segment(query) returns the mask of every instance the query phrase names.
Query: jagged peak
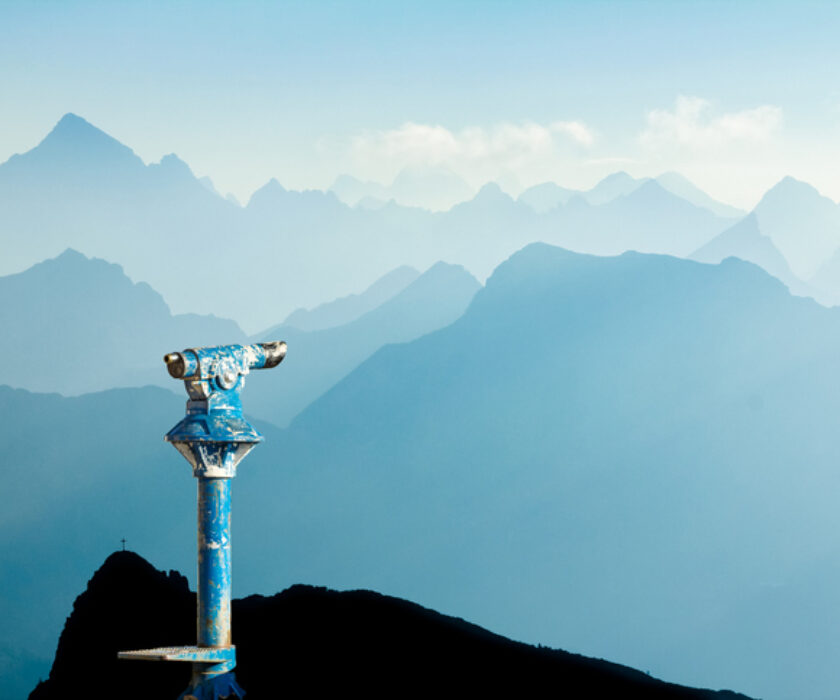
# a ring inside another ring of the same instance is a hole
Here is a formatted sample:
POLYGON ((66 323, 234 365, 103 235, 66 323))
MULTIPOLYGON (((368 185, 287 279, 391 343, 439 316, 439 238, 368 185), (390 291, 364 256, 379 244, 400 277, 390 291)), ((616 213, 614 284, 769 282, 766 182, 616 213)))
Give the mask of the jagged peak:
POLYGON ((777 183, 766 192, 759 204, 775 197, 795 195, 798 196, 823 197, 816 188, 808 183, 797 179, 791 176, 785 176, 777 183))
POLYGON ((151 170, 155 170, 162 176, 170 181, 198 181, 188 164, 182 160, 173 152, 162 157, 158 163, 149 166, 151 170))
POLYGON ((638 181, 625 171, 621 170, 610 174, 600 180, 596 185, 596 187, 608 183, 610 184, 618 182, 634 182, 638 181))
POLYGON ((71 247, 67 247, 64 251, 54 258, 55 260, 76 261, 86 261, 90 259, 82 253, 71 247))
POLYGON ((59 172, 101 171, 111 178, 116 171, 140 173, 145 167, 143 161, 128 147, 81 117, 73 113, 66 113, 37 146, 24 153, 14 155, 4 164, 19 172, 27 172, 27 169, 36 168, 32 172, 39 173, 41 168, 55 169, 59 172))
POLYGON ((508 201, 513 202, 514 200, 506 193, 502 189, 496 182, 491 181, 484 184, 476 194, 472 201, 508 201))
POLYGON ((183 169, 184 168, 191 171, 187 163, 181 159, 174 153, 170 153, 163 156, 158 164, 158 165, 162 167, 183 169))
POLYGON ((56 134, 77 133, 85 131, 107 135, 82 117, 71 112, 64 114, 49 133, 56 134))
POLYGON ((97 145, 100 149, 105 148, 137 158, 132 150, 105 132, 81 117, 73 113, 66 113, 57 123, 37 148, 48 146, 71 146, 81 149, 89 149, 93 145, 97 145))

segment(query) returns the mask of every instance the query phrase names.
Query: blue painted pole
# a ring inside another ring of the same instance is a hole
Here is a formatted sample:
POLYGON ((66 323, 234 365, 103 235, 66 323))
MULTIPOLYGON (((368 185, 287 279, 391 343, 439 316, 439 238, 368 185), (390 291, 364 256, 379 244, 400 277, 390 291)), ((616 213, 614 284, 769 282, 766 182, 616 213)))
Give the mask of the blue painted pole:
POLYGON ((192 662, 191 683, 178 700, 218 700, 222 698, 243 698, 244 692, 237 683, 232 672, 236 664, 236 653, 231 636, 231 542, 230 538, 231 482, 239 462, 263 438, 243 416, 240 395, 247 374, 253 369, 267 369, 277 366, 286 355, 286 344, 282 342, 234 345, 190 349, 166 355, 164 359, 171 377, 183 380, 189 397, 185 417, 164 437, 191 463, 198 486, 197 646, 192 647, 168 647, 118 652, 118 658, 192 662))
POLYGON ((198 600, 197 633, 198 645, 202 647, 225 647, 231 645, 231 559, 230 526, 231 482, 230 478, 207 478, 199 476, 198 481, 198 573, 197 594, 198 600))

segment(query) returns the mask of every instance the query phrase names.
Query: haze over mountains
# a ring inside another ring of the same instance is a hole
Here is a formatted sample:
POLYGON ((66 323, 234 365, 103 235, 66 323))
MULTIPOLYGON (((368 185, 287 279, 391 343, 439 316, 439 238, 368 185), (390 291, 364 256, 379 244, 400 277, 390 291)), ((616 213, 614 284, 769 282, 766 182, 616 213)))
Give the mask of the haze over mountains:
POLYGON ((795 276, 783 256, 770 237, 762 233, 756 213, 752 212, 747 216, 693 253, 690 258, 700 262, 716 264, 729 257, 736 257, 742 260, 756 264, 787 285, 791 292, 806 297, 809 293, 808 286, 795 276))
MULTIPOLYGON (((249 377, 244 406, 260 423, 268 441, 244 464, 236 481, 236 590, 272 593, 293 582, 378 589, 460 616, 515 638, 606 657, 686 684, 734 688, 769 700, 833 698, 838 687, 840 558, 834 544, 840 330, 838 311, 818 304, 840 299, 840 219, 837 205, 806 184, 786 177, 746 216, 712 200, 675 173, 642 180, 618 172, 584 193, 546 183, 512 198, 493 182, 442 212, 363 197, 350 207, 331 192, 291 192, 272 179, 241 206, 224 198, 174 155, 147 166, 129 149, 75 115, 66 115, 38 147, 0 165, 0 300, 2 383, 28 391, 0 387, 8 505, 0 518, 0 675, 9 698, 41 674, 73 595, 122 536, 165 567, 193 571, 194 484, 185 463, 159 439, 183 413, 182 388, 162 371, 161 354, 184 346, 285 338, 290 354, 278 370, 249 377)), ((413 175, 433 189, 434 171, 413 175)))
POLYGON ((565 205, 574 197, 578 197, 592 205, 600 205, 629 194, 645 183, 652 180, 671 193, 699 207, 707 209, 718 216, 725 218, 738 218, 747 213, 739 209, 716 201, 679 174, 671 172, 665 173, 655 178, 635 178, 624 172, 618 172, 605 178, 589 191, 583 191, 564 188, 552 182, 539 184, 529 188, 519 195, 518 200, 526 204, 539 213, 545 213, 559 206, 565 205))
MULTIPOLYGON (((68 113, 38 146, 0 165, 0 229, 4 254, 0 262, 0 274, 15 273, 71 247, 85 254, 121 264, 131 279, 148 283, 163 296, 174 312, 210 313, 234 320, 250 334, 274 324, 297 308, 309 308, 361 291, 390 271, 405 265, 424 270, 439 261, 462 265, 481 281, 504 259, 529 242, 543 241, 585 252, 611 255, 628 249, 688 256, 731 227, 743 213, 716 202, 678 175, 668 172, 651 181, 616 172, 587 192, 568 191, 550 183, 523 192, 516 202, 492 184, 447 210, 434 212, 389 201, 366 207, 349 207, 331 192, 287 190, 271 180, 242 207, 220 196, 173 154, 147 166, 129 149, 79 117, 68 113)), ((794 273, 809 280, 840 246, 840 236, 835 225, 837 204, 781 183, 756 210, 760 228, 782 252, 794 273)), ((395 183, 407 192, 435 184, 458 199, 471 196, 449 181, 451 174, 428 171, 406 174, 395 183)), ((821 299, 830 301, 836 293, 827 272, 821 284, 821 299)))
POLYGON ((445 211, 458 203, 472 198, 476 191, 448 168, 414 167, 402 170, 389 186, 374 182, 363 182, 350 175, 340 175, 329 189, 343 202, 351 206, 361 206, 365 208, 378 208, 392 200, 401 205, 409 207, 418 207, 435 211, 445 211))
MULTIPOLYGON (((285 339, 292 349, 284 361, 284 371, 271 373, 250 385, 248 411, 279 426, 285 426, 303 409, 376 351, 387 344, 406 342, 448 325, 461 316, 481 285, 461 267, 438 263, 378 307, 343 325, 306 332, 282 325, 266 331, 253 338, 254 342, 285 339)), ((379 282, 391 282, 387 277, 379 282)))
MULTIPOLYGON (((413 341, 380 349, 304 411, 284 432, 260 425, 268 440, 243 464, 235 481, 236 592, 273 592, 293 582, 381 590, 467 619, 511 637, 606 657, 685 684, 732 688, 766 698, 831 698, 840 680, 834 658, 840 646, 835 600, 840 574, 835 542, 837 471, 836 417, 840 412, 840 315, 796 296, 754 265, 732 260, 716 266, 635 252, 608 259, 533 244, 500 266, 458 321, 413 341)), ((13 620, 1 642, 47 658, 71 598, 120 536, 167 568, 193 569, 194 483, 186 463, 159 439, 182 413, 182 398, 152 387, 67 398, 4 389, 0 439, 12 447, 13 472, 0 543, 4 619, 13 620)), ((246 408, 265 375, 257 375, 244 391, 246 408)))
POLYGON ((222 342, 241 343, 247 338, 234 321, 192 314, 172 315, 163 299, 145 283, 131 283, 118 265, 87 257, 69 248, 57 258, 44 261, 21 273, 0 278, 0 323, 5 331, 0 336, 0 384, 40 391, 71 395, 117 387, 161 383, 160 358, 169 349, 222 342))
MULTIPOLYGON (((234 321, 192 314, 172 315, 162 298, 145 283, 131 283, 119 266, 69 250, 54 259, 46 260, 21 273, 0 278, 0 322, 7 331, 0 338, 0 384, 32 390, 73 395, 112 388, 153 384, 178 391, 162 368, 161 357, 169 351, 198 346, 250 342, 234 321)), ((268 375, 255 389, 249 410, 279 425, 285 425, 292 417, 375 351, 387 343, 408 341, 451 323, 461 315, 480 284, 461 267, 439 263, 422 274, 411 268, 397 268, 360 294, 346 297, 308 311, 299 308, 282 324, 253 337, 252 341, 287 339, 294 347, 284 366, 292 365, 293 371, 268 375)))
MULTIPOLYGON (((289 515, 281 529, 298 535, 277 543, 277 560, 305 562, 286 575, 343 586, 370 585, 449 611, 458 610, 517 639, 574 639, 575 650, 608 649, 607 657, 663 673, 666 665, 694 684, 702 678, 766 698, 831 697, 839 680, 826 659, 840 649, 833 612, 840 561, 836 561, 834 492, 838 486, 836 430, 840 360, 840 315, 811 301, 791 297, 782 285, 754 266, 733 260, 716 267, 637 253, 603 260, 533 245, 499 267, 459 322, 413 343, 382 349, 301 415, 291 426, 282 453, 295 465, 270 500, 273 512, 289 515)), ((243 526, 254 536, 276 518, 273 514, 243 526)), ((268 496, 254 515, 270 513, 268 496)))
POLYGON ((402 266, 385 275, 360 294, 352 294, 320 305, 312 309, 297 309, 289 315, 281 325, 305 331, 323 330, 348 323, 373 310, 393 297, 414 281, 421 274, 412 267, 402 266))

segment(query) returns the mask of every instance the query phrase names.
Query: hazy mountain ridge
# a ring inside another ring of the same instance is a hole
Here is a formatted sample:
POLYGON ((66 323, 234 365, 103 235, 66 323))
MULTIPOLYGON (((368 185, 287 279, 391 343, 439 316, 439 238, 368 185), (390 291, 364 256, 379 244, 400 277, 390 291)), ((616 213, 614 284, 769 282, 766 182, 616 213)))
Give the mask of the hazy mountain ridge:
MULTIPOLYGON (((584 652, 609 639, 610 658, 697 682, 738 687, 762 697, 829 697, 836 680, 829 668, 798 646, 800 624, 813 623, 822 636, 808 647, 835 648, 835 634, 820 619, 831 606, 830 586, 822 586, 819 601, 802 594, 800 575, 835 550, 830 534, 836 516, 824 490, 837 481, 833 418, 840 409, 836 395, 840 325, 839 313, 790 296, 784 286, 754 266, 730 259, 718 267, 637 253, 599 260, 535 244, 499 267, 459 322, 408 345, 384 348, 298 417, 289 430, 284 454, 297 465, 294 483, 281 488, 318 496, 273 506, 291 514, 287 528, 302 528, 316 508, 320 523, 305 542, 282 543, 279 557, 307 562, 294 573, 344 586, 364 581, 444 610, 472 610, 467 615, 519 639, 551 639, 552 629, 574 634, 574 649, 584 652), (548 618, 549 600, 576 600, 576 606, 548 618), (768 597, 765 581, 778 581, 777 594, 768 597), (744 654, 750 643, 767 656, 744 654), (480 603, 469 593, 477 586, 483 591, 480 603), (363 480, 347 465, 358 464, 363 480)), ((838 567, 820 564, 823 580, 838 582, 838 567)))
POLYGON ((409 207, 419 207, 433 211, 444 211, 458 203, 472 198, 476 192, 465 181, 450 170, 443 167, 413 167, 401 170, 390 185, 367 181, 362 181, 350 175, 345 174, 338 176, 329 189, 342 201, 350 206, 358 206, 366 200, 376 200, 383 203, 390 201, 409 207))
POLYGON ((290 347, 281 372, 271 373, 249 388, 249 409, 253 414, 283 427, 309 404, 385 344, 407 342, 447 325, 459 318, 481 286, 463 267, 437 263, 382 304, 344 325, 307 332, 281 325, 254 337, 255 341, 278 339, 286 339, 290 347))
POLYGON ((735 257, 757 265, 787 285, 792 293, 802 296, 812 296, 814 291, 794 275, 784 257, 769 237, 761 233, 756 215, 753 212, 692 254, 690 258, 699 262, 716 264, 728 257, 735 257))
POLYGON ((821 195, 813 186, 790 177, 785 177, 765 194, 754 210, 760 231, 771 238, 789 263, 794 273, 802 279, 809 280, 816 274, 820 266, 840 248, 840 205, 821 195))
POLYGON ((840 303, 840 262, 840 206, 821 194, 812 186, 787 176, 767 192, 750 215, 692 254, 693 259, 709 262, 716 262, 726 257, 733 256, 756 263, 785 283, 795 294, 811 296, 824 304, 831 305, 840 303))
MULTIPOLYGON (((729 223, 703 209, 686 209, 676 221, 673 202, 660 197, 649 211, 631 211, 637 221, 615 220, 622 213, 606 209, 617 202, 585 208, 568 205, 562 216, 553 210, 539 216, 530 207, 488 196, 485 188, 472 200, 438 213, 391 203, 369 208, 350 208, 331 192, 286 190, 274 179, 255 192, 245 208, 219 197, 173 154, 148 167, 130 150, 80 118, 68 114, 39 146, 0 165, 0 226, 6 251, 0 273, 12 273, 71 247, 90 255, 120 262, 132 278, 145 281, 161 293, 176 312, 190 311, 234 318, 250 332, 286 316, 296 308, 310 308, 366 287, 388 272, 405 264, 423 270, 440 260, 464 266, 481 281, 497 264, 527 243, 541 240, 592 252, 611 252, 666 243, 657 252, 687 254, 722 231, 729 223), (697 244, 685 252, 685 238, 697 244)), ((608 178, 595 190, 615 189, 615 178, 608 178)), ((637 182, 625 174, 619 184, 624 188, 637 182)), ((410 187, 411 178, 406 173, 401 186, 410 187)))
MULTIPOLYGON (((392 298, 415 280, 420 274, 416 269, 406 266, 402 266, 383 276, 359 294, 352 294, 318 306, 312 309, 299 309, 293 312, 280 325, 306 331, 321 330, 346 324, 357 319, 392 298)), ((260 334, 264 336, 271 333, 271 329, 260 334)))
MULTIPOLYGON (((16 387, 71 395, 113 388, 156 384, 174 391, 177 387, 162 369, 161 359, 166 352, 205 345, 249 342, 234 321, 193 314, 171 315, 162 297, 144 283, 131 283, 119 265, 88 258, 70 248, 57 258, 39 264, 22 273, 0 278, 0 322, 6 330, 0 343, 1 381, 16 387)), ((285 339, 292 345, 292 371, 274 375, 254 399, 252 411, 282 425, 383 344, 410 340, 452 322, 462 313, 480 284, 461 267, 438 264, 422 275, 410 268, 398 268, 358 296, 341 299, 318 309, 293 315, 313 332, 282 325, 270 329, 251 340, 285 339), (279 406, 274 394, 285 396, 279 406)))
POLYGON ((69 248, 58 257, 38 264, 21 273, 0 278, 0 323, 4 329, 0 342, 0 382, 33 390, 76 394, 122 386, 162 383, 160 360, 165 353, 185 346, 245 341, 245 335, 233 321, 194 314, 172 315, 162 297, 145 283, 132 283, 119 265, 89 258, 69 248))
MULTIPOLYGON (((694 685, 733 687, 767 698, 830 696, 837 684, 836 668, 812 650, 835 648, 840 621, 831 602, 840 583, 840 566, 833 563, 838 478, 834 417, 840 412, 840 318, 838 312, 789 295, 785 287, 755 266, 730 259, 718 267, 641 253, 601 259, 534 244, 499 267, 458 321, 412 342, 382 348, 280 431, 261 425, 268 439, 241 467, 235 482, 237 592, 273 592, 277 581, 317 581, 336 588, 374 588, 473 620, 510 637, 593 653, 694 685), (808 647, 801 645, 801 627, 809 629, 808 647)), ((183 415, 183 398, 159 389, 112 391, 71 399, 3 390, 2 440, 11 447, 9 493, 0 548, 4 619, 12 620, 5 643, 44 653, 81 581, 122 536, 169 567, 190 571, 194 560, 194 484, 185 461, 159 438, 183 415), (48 525, 36 516, 45 507, 51 513, 48 525)), ((270 373, 253 373, 242 397, 249 410, 270 373)))
POLYGON ((592 205, 605 204, 621 196, 625 196, 647 182, 654 181, 666 190, 696 206, 707 209, 716 215, 725 218, 739 218, 747 214, 743 210, 724 204, 713 199, 680 174, 672 172, 663 173, 655 178, 634 178, 624 172, 618 172, 604 178, 588 191, 565 188, 551 182, 544 183, 530 187, 519 195, 518 200, 528 205, 538 213, 545 213, 559 206, 567 204, 572 197, 578 197, 592 205))

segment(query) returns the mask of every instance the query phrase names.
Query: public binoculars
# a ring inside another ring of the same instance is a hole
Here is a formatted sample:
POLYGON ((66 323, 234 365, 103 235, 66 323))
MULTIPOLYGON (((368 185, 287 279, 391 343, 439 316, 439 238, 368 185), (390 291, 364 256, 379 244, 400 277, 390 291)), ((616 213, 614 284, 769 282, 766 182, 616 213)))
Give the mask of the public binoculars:
POLYGON ((247 374, 253 369, 267 369, 277 366, 286 355, 286 342, 278 341, 255 344, 192 348, 167 354, 164 358, 169 374, 174 378, 183 380, 188 396, 185 417, 164 437, 189 461, 198 480, 197 645, 188 647, 163 647, 118 653, 118 658, 191 662, 193 671, 190 684, 179 700, 216 700, 220 698, 242 698, 244 694, 232 672, 236 662, 235 648, 231 642, 231 559, 230 530, 231 478, 235 476, 237 463, 264 437, 243 417, 240 394, 247 374))

